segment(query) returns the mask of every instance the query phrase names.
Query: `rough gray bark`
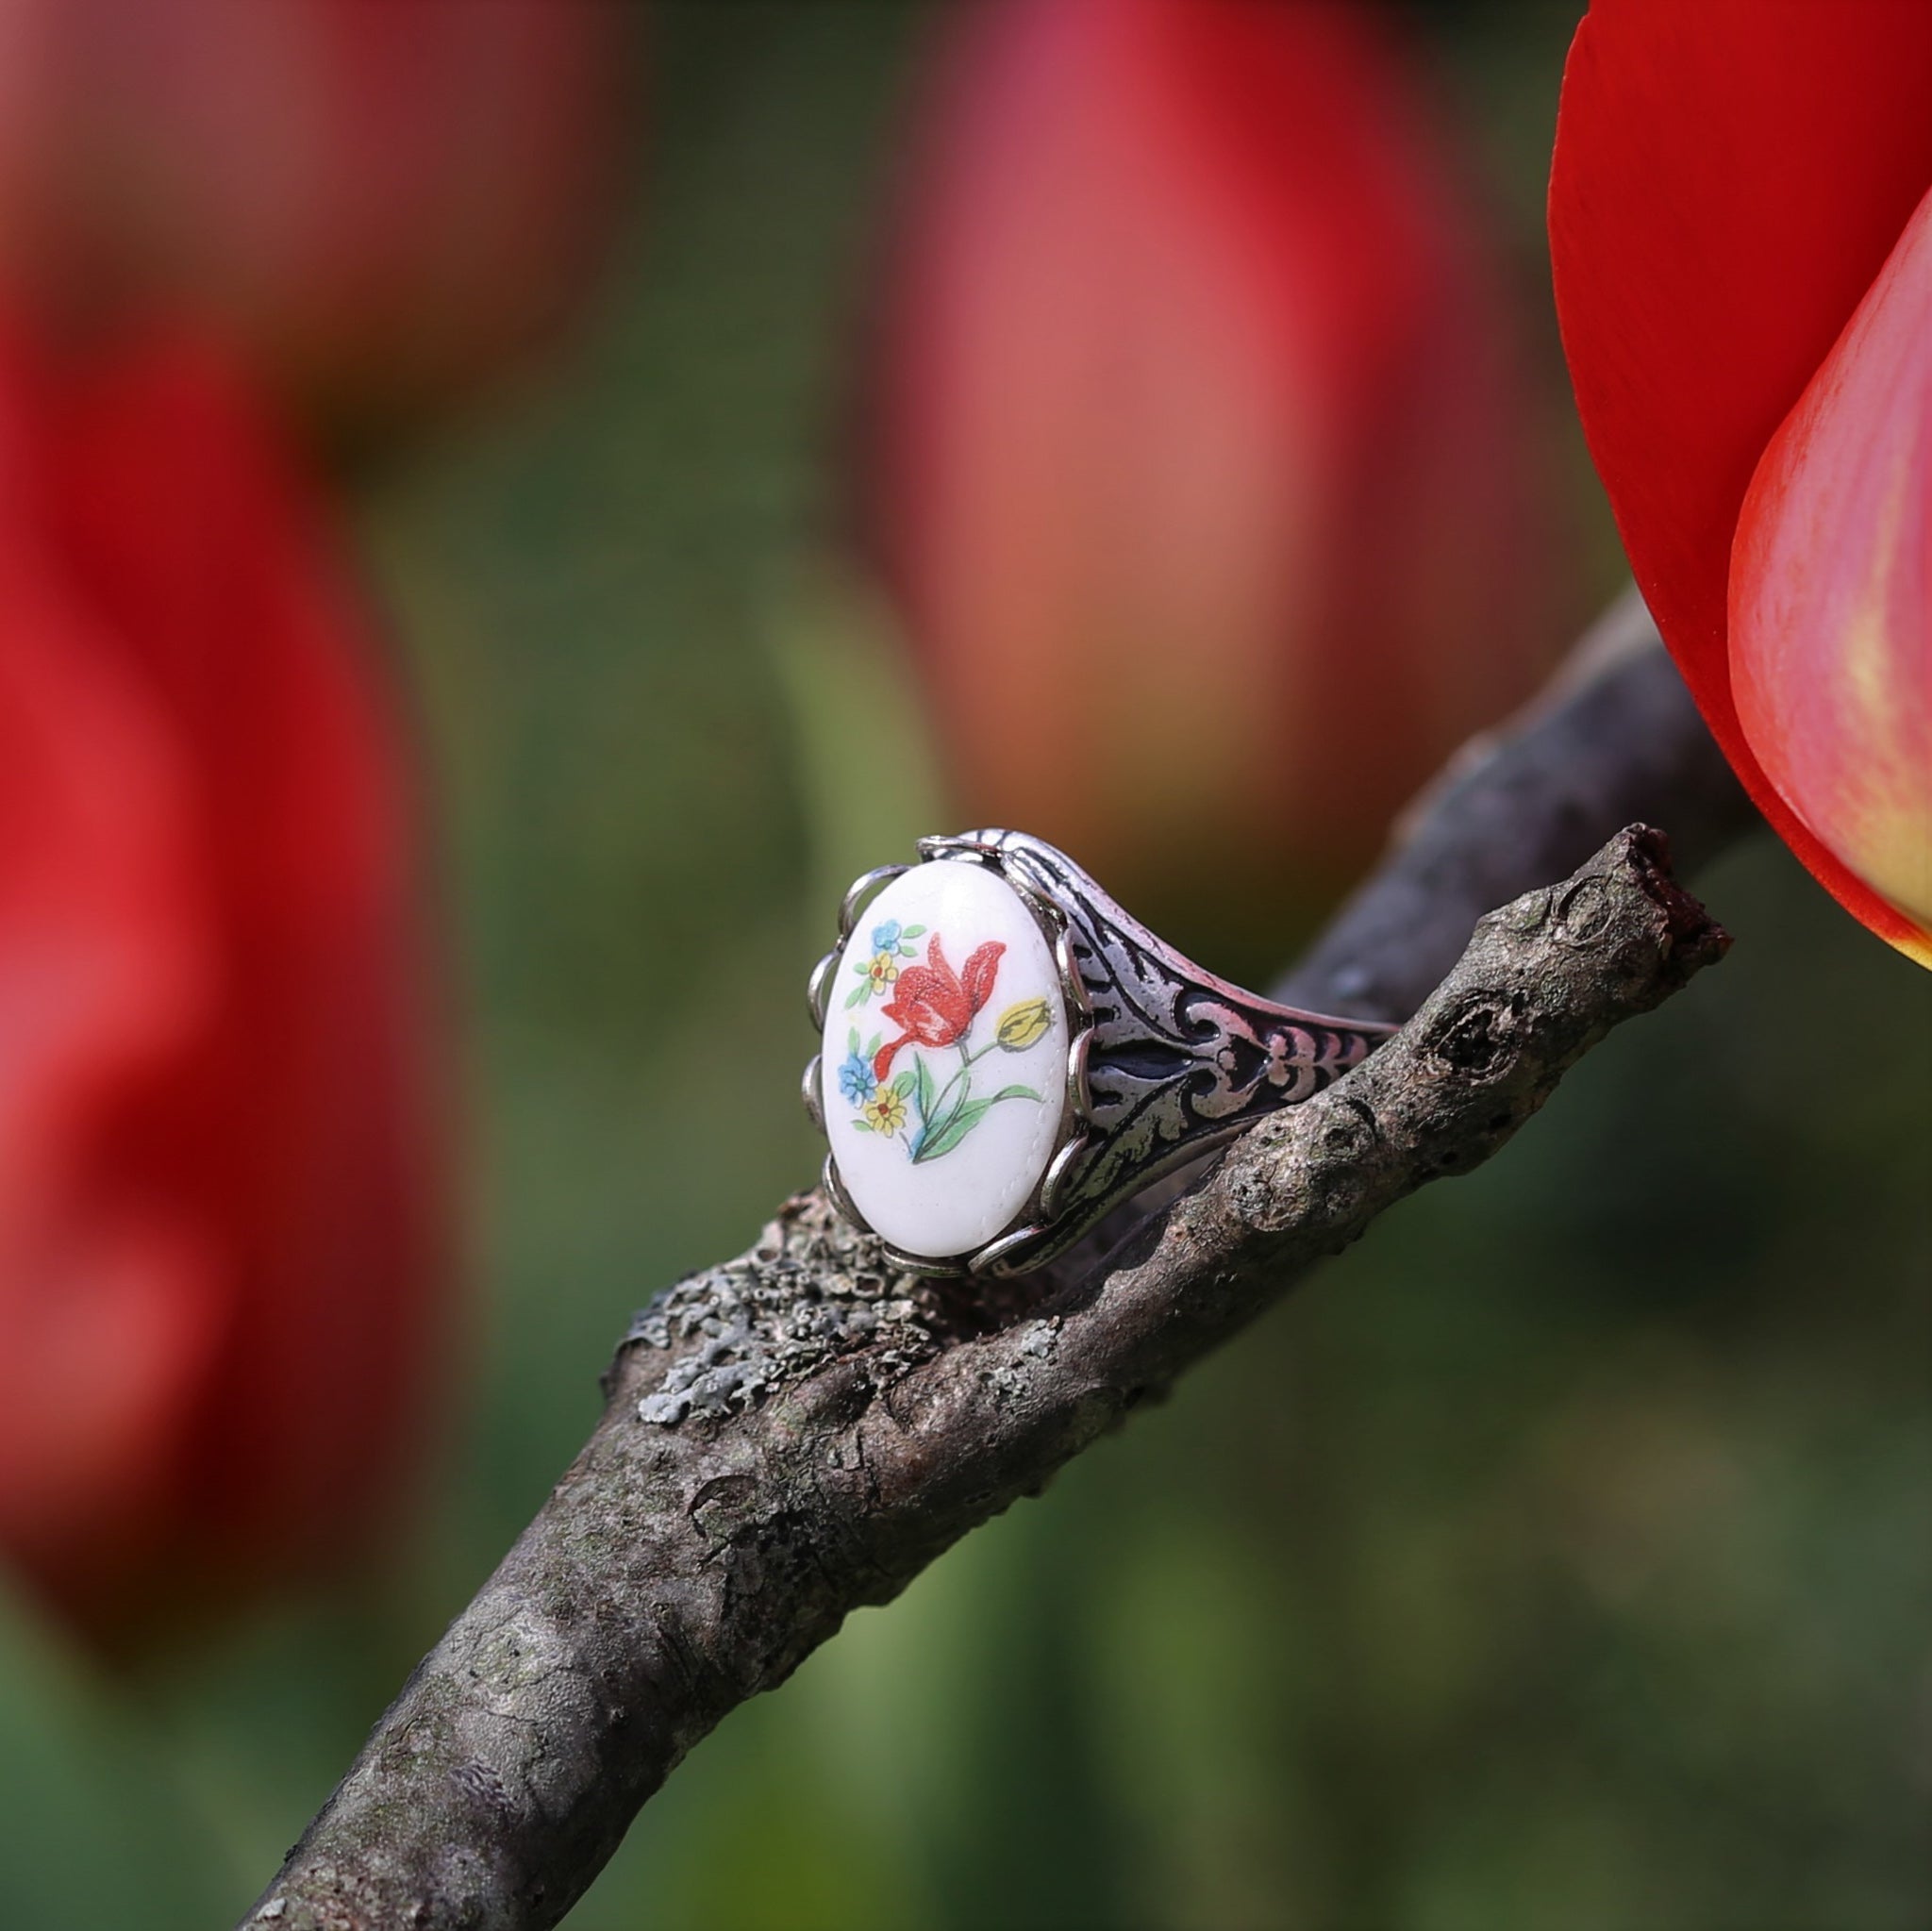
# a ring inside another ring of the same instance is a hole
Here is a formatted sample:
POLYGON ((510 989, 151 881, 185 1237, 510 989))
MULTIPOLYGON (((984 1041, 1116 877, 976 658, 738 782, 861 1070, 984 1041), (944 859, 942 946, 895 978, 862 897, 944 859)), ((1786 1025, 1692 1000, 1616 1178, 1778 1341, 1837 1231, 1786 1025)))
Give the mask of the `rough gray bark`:
POLYGON ((1576 841, 1570 865, 1641 791, 1653 816, 1690 816, 1713 838, 1744 818, 1724 797, 1721 765, 1655 644, 1593 668, 1429 803, 1394 856, 1349 908, 1290 987, 1305 1003, 1401 1012, 1407 987, 1443 980, 1399 1036, 1336 1087, 1246 1135, 1199 1190, 1140 1226, 1106 1260, 987 1294, 896 1275, 812 1193, 792 1200, 748 1254, 682 1282, 640 1317, 611 1370, 605 1420, 518 1544, 408 1682, 247 1923, 520 1931, 556 1924, 609 1856, 640 1806, 698 1740, 736 1705, 780 1681, 858 1606, 887 1601, 958 1537, 1027 1492, 1409 1190, 1483 1160, 1542 1104, 1564 1070, 1619 1021, 1652 1007, 1723 952, 1725 938, 1669 878, 1662 836, 1637 826, 1619 833, 1562 885, 1533 891, 1482 921, 1459 963, 1453 963, 1491 880, 1576 841))

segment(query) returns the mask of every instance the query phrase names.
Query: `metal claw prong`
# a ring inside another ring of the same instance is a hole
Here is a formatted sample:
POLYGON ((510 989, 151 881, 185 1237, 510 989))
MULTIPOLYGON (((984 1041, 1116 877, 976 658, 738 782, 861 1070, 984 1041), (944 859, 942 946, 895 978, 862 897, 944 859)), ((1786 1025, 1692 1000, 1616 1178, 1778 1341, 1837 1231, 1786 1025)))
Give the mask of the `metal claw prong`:
POLYGON ((823 957, 811 972, 808 983, 808 994, 811 1024, 815 1029, 823 1029, 841 953, 837 947, 823 957))
POLYGON ((856 879, 846 892, 840 910, 840 936, 841 947, 850 937, 868 904, 889 883, 909 868, 903 865, 891 865, 874 869, 856 879))
POLYGON ((822 1188, 844 1219, 861 1233, 870 1234, 874 1231, 868 1222, 853 1202, 839 1172, 835 1156, 828 1151, 823 1164, 821 1179, 822 1188))

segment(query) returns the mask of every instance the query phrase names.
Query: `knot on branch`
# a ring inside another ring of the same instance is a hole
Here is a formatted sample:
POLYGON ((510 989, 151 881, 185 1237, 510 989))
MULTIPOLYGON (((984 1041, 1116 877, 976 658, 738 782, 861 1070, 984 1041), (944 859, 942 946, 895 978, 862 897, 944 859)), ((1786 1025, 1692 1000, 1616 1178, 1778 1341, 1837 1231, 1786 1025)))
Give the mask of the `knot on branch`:
POLYGON ((1372 1160, 1381 1135, 1376 1114, 1354 1082, 1348 1079, 1252 1132, 1230 1158, 1221 1177, 1225 1201, 1241 1224, 1260 1233, 1275 1233, 1293 1225, 1313 1228, 1343 1225, 1354 1221, 1360 1207, 1363 1174, 1372 1160))
POLYGON ((1478 989, 1460 995, 1434 1017, 1422 1046, 1425 1056, 1444 1072, 1475 1081, 1498 1077, 1517 1057, 1527 1000, 1520 990, 1503 991, 1478 989))

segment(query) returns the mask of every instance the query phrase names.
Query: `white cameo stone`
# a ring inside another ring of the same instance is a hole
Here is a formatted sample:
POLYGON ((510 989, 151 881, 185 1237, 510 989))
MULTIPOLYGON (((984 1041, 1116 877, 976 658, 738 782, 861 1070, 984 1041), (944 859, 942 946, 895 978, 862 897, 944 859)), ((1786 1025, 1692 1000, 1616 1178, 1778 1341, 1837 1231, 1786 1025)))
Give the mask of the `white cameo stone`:
POLYGON ((914 866, 885 888, 863 912, 841 958, 827 1001, 820 1085, 827 1134, 846 1191, 875 1232, 906 1253, 932 1258, 965 1256, 1003 1231, 1026 1205, 1057 1149, 1066 1106, 1068 1020, 1052 952, 1024 901, 999 875, 975 863, 933 859, 914 866))

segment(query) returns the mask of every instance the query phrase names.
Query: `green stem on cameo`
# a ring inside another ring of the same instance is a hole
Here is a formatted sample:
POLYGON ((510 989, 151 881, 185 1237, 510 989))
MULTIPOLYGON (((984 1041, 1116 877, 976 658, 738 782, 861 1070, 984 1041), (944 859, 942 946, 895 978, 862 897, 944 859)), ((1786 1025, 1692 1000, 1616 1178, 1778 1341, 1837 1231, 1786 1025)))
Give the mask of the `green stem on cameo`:
MULTIPOLYGON (((998 1048, 996 1040, 975 1054, 960 1042, 961 1065, 934 1098, 930 1109, 924 1109, 920 1133, 910 1146, 910 1158, 915 1165, 953 1151, 991 1107, 1003 1100, 1024 1097, 1039 1102, 1041 1096, 1028 1087, 1011 1086, 985 1100, 971 1102, 970 1070, 976 1061, 998 1048), (946 1101, 958 1089, 958 1098, 948 1107, 946 1101)), ((918 1062, 924 1079, 929 1079, 922 1057, 918 1062)))

